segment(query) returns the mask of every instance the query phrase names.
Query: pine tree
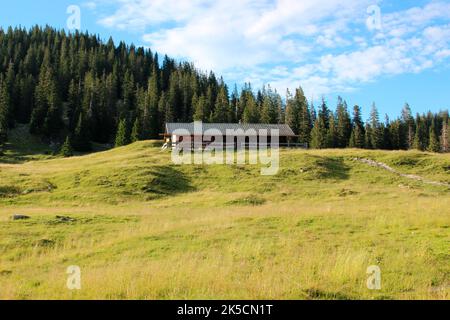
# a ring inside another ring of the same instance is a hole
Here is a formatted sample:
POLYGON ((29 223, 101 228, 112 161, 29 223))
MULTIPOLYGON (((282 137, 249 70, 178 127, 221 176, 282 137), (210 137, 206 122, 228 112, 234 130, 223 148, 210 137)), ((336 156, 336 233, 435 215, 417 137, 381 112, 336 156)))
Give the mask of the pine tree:
POLYGON ((65 141, 61 148, 60 153, 61 156, 66 157, 72 157, 73 155, 73 148, 69 136, 67 136, 65 141))
POLYGON ((438 153, 436 152, 440 152, 441 148, 440 146, 438 137, 436 133, 436 128, 434 119, 433 118, 432 124, 429 130, 429 140, 428 151, 438 153))
POLYGON ((47 113, 45 117, 42 129, 42 133, 48 137, 57 137, 59 133, 63 126, 62 117, 62 107, 61 103, 57 89, 56 83, 52 82, 49 87, 48 100, 48 106, 47 113))
POLYGON ((141 131, 141 127, 140 122, 138 118, 136 118, 136 119, 133 126, 131 134, 131 143, 133 143, 141 140, 142 135, 141 131))
POLYGON ((69 86, 68 93, 67 109, 66 114, 68 120, 69 128, 72 132, 74 130, 76 125, 77 125, 78 115, 80 108, 80 100, 79 98, 80 94, 79 89, 79 85, 75 83, 75 79, 72 79, 69 86))
POLYGON ((416 128, 413 143, 413 148, 418 150, 423 151, 427 150, 428 145, 429 131, 426 130, 426 123, 424 119, 418 115, 417 114, 416 121, 416 128))
POLYGON ((449 138, 450 133, 449 131, 450 125, 450 120, 449 118, 446 122, 444 119, 442 126, 441 135, 440 137, 441 151, 445 153, 448 152, 450 152, 450 136, 449 138))
MULTIPOLYGON (((315 122, 314 127, 311 133, 311 144, 312 148, 321 149, 331 147, 332 144, 334 144, 334 138, 331 138, 330 127, 330 115, 331 115, 324 98, 323 97, 321 107, 319 110, 317 118, 315 122)), ((333 128, 331 129, 334 133, 336 131, 335 124, 333 121, 333 128)))
POLYGON ((299 134, 298 122, 299 124, 298 113, 298 108, 297 110, 298 105, 295 102, 289 90, 287 90, 286 95, 286 104, 285 119, 285 123, 292 129, 295 134, 299 134))
POLYGON ((194 117, 193 115, 194 121, 200 121, 204 122, 205 120, 205 113, 206 99, 204 95, 202 95, 197 99, 193 100, 194 110, 194 117))
POLYGON ((84 152, 91 151, 92 146, 91 146, 89 129, 87 121, 85 116, 84 113, 80 113, 74 133, 74 135, 72 143, 73 148, 77 151, 84 152))
POLYGON ((328 147, 328 142, 327 129, 325 125, 324 121, 322 117, 318 117, 312 130, 311 135, 311 148, 316 149, 323 149, 328 147))
POLYGON ((372 128, 367 122, 365 126, 364 144, 364 148, 367 149, 374 149, 373 145, 372 144, 372 128))
POLYGON ((276 106, 271 99, 271 97, 267 95, 263 96, 263 100, 261 112, 261 123, 270 124, 276 123, 277 113, 276 106))
POLYGON ((229 106, 228 95, 226 87, 222 85, 219 90, 219 92, 216 99, 215 106, 213 113, 212 112, 211 122, 216 123, 227 123, 230 116, 230 110, 229 106))
POLYGON ((378 111, 376 107, 375 103, 373 103, 370 115, 369 123, 370 125, 370 130, 369 134, 368 139, 370 139, 370 148, 375 149, 382 149, 383 145, 383 131, 384 131, 380 124, 378 111))
POLYGON ((300 87, 296 92, 295 98, 298 108, 298 127, 299 143, 309 143, 311 139, 312 121, 307 99, 306 98, 303 89, 300 87))
POLYGON ((336 125, 336 121, 334 116, 331 112, 330 114, 329 121, 329 127, 327 133, 327 147, 330 148, 334 148, 338 147, 338 129, 336 125))
POLYGON ((8 124, 9 108, 10 102, 9 93, 6 86, 2 76, 0 73, 0 153, 1 155, 5 142, 6 144, 7 139, 8 129, 8 124))
POLYGON ((4 81, 5 83, 6 89, 8 92, 9 99, 8 118, 8 126, 13 129, 15 122, 15 116, 17 116, 16 111, 17 99, 18 101, 17 94, 17 86, 15 85, 16 81, 15 82, 16 79, 14 63, 11 61, 8 66, 4 81))
POLYGON ((158 110, 159 96, 159 90, 157 72, 156 70, 153 70, 152 75, 148 82, 148 87, 146 99, 146 104, 144 112, 144 132, 146 133, 146 137, 157 138, 160 130, 159 125, 159 114, 158 110))
POLYGON ((119 123, 115 140, 115 147, 119 147, 127 145, 129 143, 128 132, 128 128, 126 119, 123 119, 119 121, 119 123))
POLYGON ((414 147, 415 129, 414 119, 412 115, 411 109, 408 103, 407 102, 402 110, 401 118, 402 128, 402 141, 404 141, 404 146, 402 146, 406 149, 410 149, 414 147))
POLYGON ((125 110, 126 111, 134 110, 135 108, 135 84, 134 77, 130 70, 126 70, 123 82, 123 99, 125 110))
POLYGON ((355 105, 353 109, 352 131, 351 134, 349 145, 352 148, 359 148, 361 149, 365 147, 365 136, 364 125, 361 116, 361 110, 359 106, 355 105))
POLYGON ((336 112, 337 122, 337 147, 344 148, 348 146, 352 130, 352 126, 350 116, 348 112, 347 106, 346 102, 343 101, 341 97, 338 97, 338 104, 336 112))
POLYGON ((318 118, 322 118, 322 120, 326 129, 329 129, 330 119, 330 111, 326 103, 325 98, 322 98, 322 104, 320 108, 319 107, 318 118))
POLYGON ((252 93, 250 91, 247 95, 246 100, 246 104, 243 116, 243 122, 246 123, 258 123, 259 121, 259 112, 256 101, 252 93))
POLYGON ((50 81, 50 71, 43 66, 40 71, 38 84, 35 90, 35 105, 32 112, 31 116, 30 125, 30 133, 34 134, 38 134, 42 133, 42 128, 44 124, 45 117, 46 117, 49 105, 48 104, 48 100, 50 81))
POLYGON ((401 148, 402 144, 401 137, 401 124, 400 120, 393 121, 395 122, 390 123, 389 129, 389 133, 391 145, 391 149, 396 150, 402 149, 401 148))

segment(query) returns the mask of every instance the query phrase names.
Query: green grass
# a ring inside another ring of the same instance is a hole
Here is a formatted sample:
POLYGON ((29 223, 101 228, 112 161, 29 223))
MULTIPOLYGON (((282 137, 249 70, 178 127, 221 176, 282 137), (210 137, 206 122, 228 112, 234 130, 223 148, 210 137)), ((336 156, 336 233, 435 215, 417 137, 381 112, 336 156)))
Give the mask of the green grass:
POLYGON ((356 161, 356 157, 383 161, 403 173, 417 174, 434 181, 450 182, 450 156, 415 152, 395 152, 352 150, 324 150, 318 151, 282 150, 280 173, 275 176, 260 176, 260 166, 174 166, 170 160, 170 152, 161 152, 157 142, 141 142, 126 147, 79 157, 64 159, 41 155, 37 146, 34 155, 27 154, 25 145, 21 153, 11 150, 0 160, 0 299, 350 299, 449 299, 450 188, 423 184, 356 161), (82 269, 82 291, 69 291, 66 287, 66 267, 77 264, 82 269), (382 269, 382 291, 372 291, 366 288, 366 268, 376 264, 382 269), (12 221, 8 218, 15 213, 32 216, 30 220, 12 221), (56 215, 76 218, 71 223, 58 220, 56 215))

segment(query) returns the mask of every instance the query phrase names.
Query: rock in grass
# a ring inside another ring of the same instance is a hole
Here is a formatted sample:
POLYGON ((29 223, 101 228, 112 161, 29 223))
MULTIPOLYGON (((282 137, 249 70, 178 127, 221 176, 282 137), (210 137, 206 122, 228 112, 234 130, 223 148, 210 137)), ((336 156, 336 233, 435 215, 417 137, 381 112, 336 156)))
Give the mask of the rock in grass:
POLYGON ((54 246, 55 242, 55 241, 47 239, 42 239, 38 241, 37 241, 36 245, 40 247, 50 247, 54 246))
POLYGON ((0 272, 0 276, 7 276, 12 274, 12 271, 10 270, 3 270, 1 271, 0 272))
POLYGON ((70 217, 62 216, 56 216, 56 219, 60 222, 74 222, 77 220, 75 219, 70 217))
POLYGON ((22 220, 26 220, 30 219, 30 217, 25 215, 16 214, 11 217, 11 218, 13 221, 22 220))

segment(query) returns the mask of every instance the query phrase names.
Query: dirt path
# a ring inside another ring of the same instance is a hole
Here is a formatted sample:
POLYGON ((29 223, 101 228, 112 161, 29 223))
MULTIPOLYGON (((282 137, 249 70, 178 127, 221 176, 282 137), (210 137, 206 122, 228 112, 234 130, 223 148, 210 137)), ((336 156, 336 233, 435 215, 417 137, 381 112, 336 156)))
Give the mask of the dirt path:
POLYGON ((384 163, 375 161, 374 160, 359 158, 355 158, 354 161, 356 161, 367 164, 373 167, 378 167, 405 178, 417 181, 424 182, 422 183, 438 186, 443 186, 450 187, 449 183, 435 181, 424 178, 416 175, 408 174, 404 174, 398 171, 384 163))

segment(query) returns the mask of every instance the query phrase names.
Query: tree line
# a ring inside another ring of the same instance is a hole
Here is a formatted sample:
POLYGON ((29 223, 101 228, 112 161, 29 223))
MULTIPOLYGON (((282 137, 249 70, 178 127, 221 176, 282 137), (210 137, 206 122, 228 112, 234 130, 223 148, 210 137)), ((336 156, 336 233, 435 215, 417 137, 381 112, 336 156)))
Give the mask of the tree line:
POLYGON ((111 144, 118 146, 145 139, 156 139, 162 133, 166 122, 185 122, 200 121, 216 123, 230 122, 279 124, 288 123, 297 135, 299 143, 307 143, 313 148, 325 148, 410 149, 449 152, 449 111, 412 116, 411 108, 406 104, 399 119, 380 121, 378 112, 374 103, 368 122, 363 121, 360 107, 355 106, 351 113, 344 99, 339 98, 336 110, 332 111, 324 99, 317 108, 307 100, 301 87, 292 93, 288 90, 285 98, 268 86, 255 92, 249 83, 239 90, 235 87, 230 91, 222 78, 217 78, 213 72, 203 72, 186 62, 177 62, 167 56, 161 58, 150 50, 120 42, 117 46, 111 38, 105 43, 97 36, 79 32, 69 33, 49 27, 36 26, 28 30, 21 28, 0 29, 0 149, 8 139, 8 132, 18 124, 28 124, 30 132, 49 142, 62 142, 62 154, 69 155, 74 151, 86 152, 92 150, 92 143, 111 144))

